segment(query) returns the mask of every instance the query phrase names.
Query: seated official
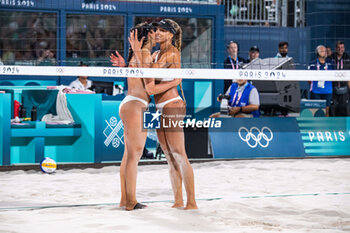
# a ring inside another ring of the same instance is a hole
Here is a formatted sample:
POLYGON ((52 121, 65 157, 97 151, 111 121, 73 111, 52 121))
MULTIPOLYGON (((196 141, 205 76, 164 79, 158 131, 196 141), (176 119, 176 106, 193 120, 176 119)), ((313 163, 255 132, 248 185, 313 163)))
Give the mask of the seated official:
MULTIPOLYGON (((228 105, 228 115, 232 117, 246 117, 250 118, 255 117, 260 117, 259 105, 260 106, 259 94, 256 88, 246 80, 238 80, 232 84, 226 92, 225 96, 229 96, 228 105)), ((219 112, 211 115, 210 117, 223 117, 223 115, 219 112)), ((218 97, 218 101, 220 102, 222 101, 218 97)))
MULTIPOLYGON (((90 80, 88 80, 88 76, 78 76, 78 78, 70 83, 69 87, 72 89, 83 91, 86 91, 90 89, 92 85, 92 81, 90 80)), ((82 67, 88 67, 88 65, 81 62, 80 65, 82 67)))

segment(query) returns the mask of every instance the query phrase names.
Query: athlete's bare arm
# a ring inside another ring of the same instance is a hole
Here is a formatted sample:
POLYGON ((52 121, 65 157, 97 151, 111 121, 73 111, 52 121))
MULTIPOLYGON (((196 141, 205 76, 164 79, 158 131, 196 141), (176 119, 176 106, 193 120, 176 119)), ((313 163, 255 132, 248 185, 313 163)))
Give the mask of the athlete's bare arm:
POLYGON ((122 67, 126 67, 125 59, 121 56, 117 50, 115 51, 116 55, 113 54, 113 52, 110 56, 111 61, 110 59, 111 63, 112 61, 112 66, 122 67))
MULTIPOLYGON (((150 95, 154 95, 162 93, 174 87, 175 87, 181 83, 181 79, 179 78, 177 78, 171 81, 167 82, 162 82, 158 84, 155 84, 155 79, 151 78, 146 78, 148 79, 144 79, 145 88, 147 93, 150 95)), ((163 54, 165 55, 161 57, 157 63, 153 63, 151 67, 154 68, 170 68, 168 66, 166 54, 163 54)))

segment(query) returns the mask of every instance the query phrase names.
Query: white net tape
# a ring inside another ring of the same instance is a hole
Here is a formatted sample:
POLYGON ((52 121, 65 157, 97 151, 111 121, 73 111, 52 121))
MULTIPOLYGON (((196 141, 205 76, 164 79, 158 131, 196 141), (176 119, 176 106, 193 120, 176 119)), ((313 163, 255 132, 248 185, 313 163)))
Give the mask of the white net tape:
POLYGON ((124 68, 102 67, 82 67, 60 66, 0 66, 0 77, 10 75, 39 76, 82 76, 105 77, 124 77, 147 78, 172 78, 195 79, 208 79, 212 80, 235 79, 259 80, 274 81, 350 81, 350 71, 342 70, 330 70, 326 71, 308 70, 243 70, 221 69, 166 69, 144 68, 124 68))

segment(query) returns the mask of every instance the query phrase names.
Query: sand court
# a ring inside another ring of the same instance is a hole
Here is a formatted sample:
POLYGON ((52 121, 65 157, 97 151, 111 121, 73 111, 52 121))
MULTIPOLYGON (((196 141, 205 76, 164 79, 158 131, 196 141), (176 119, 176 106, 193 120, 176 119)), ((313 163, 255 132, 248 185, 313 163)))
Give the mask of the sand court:
POLYGON ((194 163, 196 193, 199 209, 188 211, 170 208, 173 200, 167 165, 155 165, 139 166, 137 196, 139 201, 147 203, 148 207, 143 210, 127 212, 118 207, 120 194, 119 183, 119 167, 113 166, 96 169, 57 170, 55 174, 50 175, 35 171, 13 171, 0 173, 0 232, 37 232, 41 231, 60 232, 328 232, 350 232, 350 159, 334 159, 300 159, 223 161, 200 163, 194 163), (46 206, 55 208, 39 209, 46 206))

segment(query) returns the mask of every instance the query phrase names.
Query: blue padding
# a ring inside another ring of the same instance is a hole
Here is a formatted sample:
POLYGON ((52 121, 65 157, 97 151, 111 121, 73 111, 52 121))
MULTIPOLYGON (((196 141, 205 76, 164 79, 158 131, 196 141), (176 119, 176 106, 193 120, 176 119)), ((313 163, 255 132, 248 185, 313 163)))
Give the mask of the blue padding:
POLYGON ((5 93, 9 93, 10 95, 10 100, 11 106, 10 104, 11 108, 11 118, 13 118, 14 114, 14 110, 13 106, 14 100, 14 90, 10 89, 2 89, 0 86, 0 91, 5 91, 5 93))
POLYGON ((13 125, 11 131, 11 136, 14 137, 52 137, 73 136, 81 136, 81 125, 77 124, 78 125, 71 125, 70 127, 66 126, 62 127, 56 125, 47 127, 48 125, 45 124, 45 122, 30 122, 30 125, 13 125))
POLYGON ((50 124, 46 124, 46 128, 81 128, 81 124, 74 124, 62 125, 64 124, 60 125, 50 124))
POLYGON ((0 128, 1 126, 0 135, 0 165, 9 165, 10 163, 10 136, 9 138, 10 132, 10 113, 11 115, 10 106, 10 102, 11 96, 8 94, 0 94, 0 128))
POLYGON ((24 85, 26 86, 42 86, 37 82, 29 82, 24 85))
POLYGON ((0 86, 13 86, 15 85, 11 82, 7 81, 2 81, 4 82, 0 82, 0 86))

